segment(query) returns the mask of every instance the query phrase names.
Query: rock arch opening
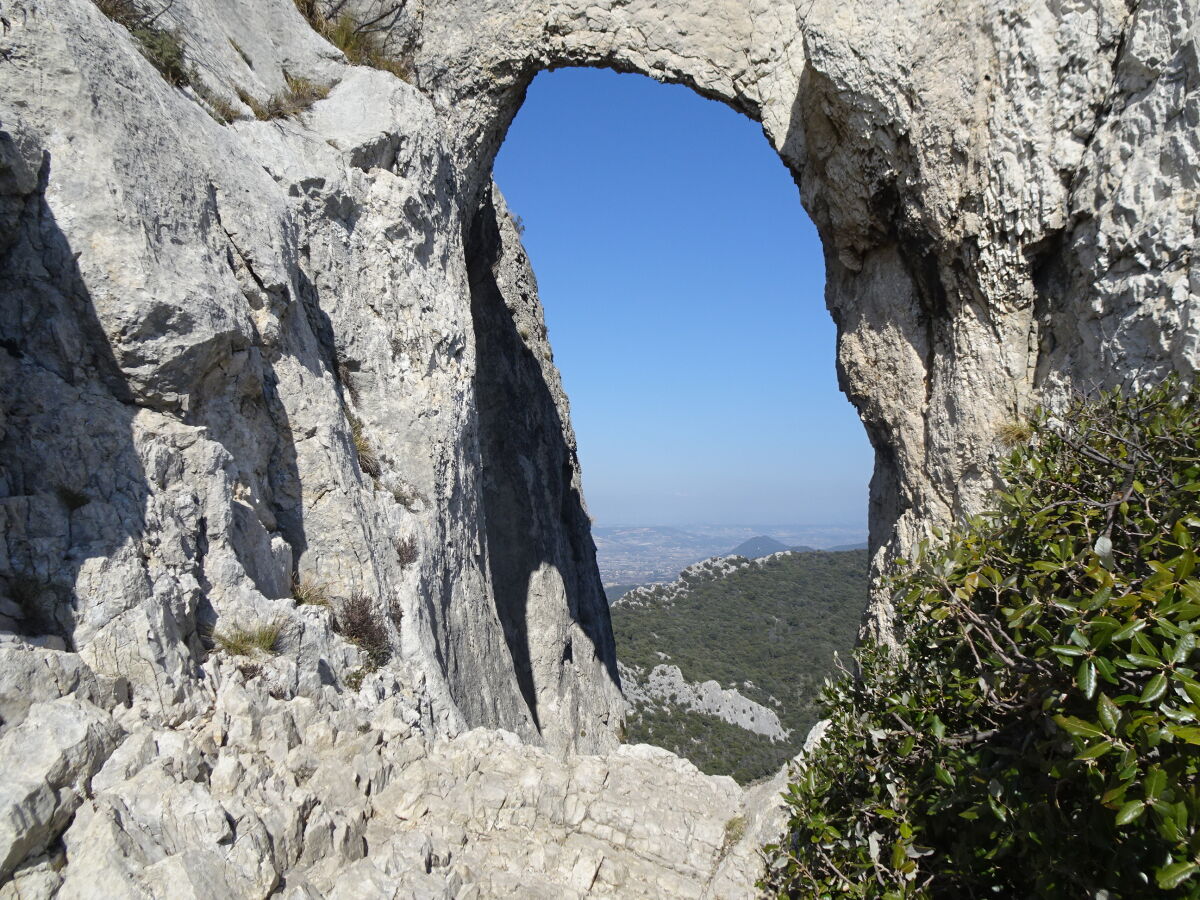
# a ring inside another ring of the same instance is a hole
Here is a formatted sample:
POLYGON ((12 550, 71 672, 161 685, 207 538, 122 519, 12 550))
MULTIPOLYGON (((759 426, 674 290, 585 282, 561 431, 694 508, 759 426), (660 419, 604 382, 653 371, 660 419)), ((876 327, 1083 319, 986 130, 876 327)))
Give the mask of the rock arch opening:
MULTIPOLYGON (((680 525, 674 532, 650 529, 648 541, 679 541, 657 560, 650 546, 634 561, 600 556, 605 582, 669 581, 701 558, 728 554, 758 531, 774 531, 780 547, 852 545, 865 538, 865 495, 872 454, 854 410, 838 390, 834 361, 835 330, 823 303, 824 277, 821 246, 797 201, 794 184, 751 122, 682 90, 594 69, 573 69, 539 77, 552 93, 543 100, 535 89, 528 137, 519 118, 496 168, 499 191, 488 192, 468 239, 472 276, 485 519, 494 599, 524 698, 539 731, 545 709, 562 692, 559 674, 574 658, 578 635, 538 636, 539 607, 562 603, 615 679, 625 648, 607 644, 609 611, 597 587, 583 486, 601 524, 680 525), (613 487, 619 478, 666 484, 639 504, 613 487), (641 456, 621 463, 601 431, 621 429, 641 456), (543 204, 521 169, 528 166, 566 208, 543 204), (568 411, 558 366, 587 400, 568 411), (575 435, 582 420, 585 467, 592 481, 581 481, 575 435), (625 132, 610 148, 593 146, 608 130, 625 132), (563 177, 595 183, 573 193, 563 177), (646 116, 681 133, 655 133, 646 116), (574 231, 574 240, 555 246, 550 236, 574 231), (616 105, 610 120, 590 100, 616 105), (677 104, 686 108, 670 126, 663 121, 677 104), (551 277, 534 284, 542 262, 551 277), (581 344, 591 346, 592 359, 580 358, 581 344), (571 163, 557 171, 551 157, 571 163), (587 438, 597 442, 589 461, 587 438)), ((683 719, 720 730, 713 740, 729 750, 742 730, 745 744, 792 745, 809 723, 782 688, 793 680, 810 692, 824 672, 796 673, 779 658, 793 652, 822 618, 788 608, 786 596, 811 562, 764 567, 771 597, 752 616, 773 638, 750 639, 759 666, 748 664, 740 693, 730 677, 664 645, 660 661, 679 664, 695 686, 720 675, 724 695, 696 699, 697 712, 679 707, 683 719)), ((823 634, 819 654, 827 666, 832 646, 848 651, 866 602, 866 550, 838 563, 845 570, 835 639, 823 634)), ((640 715, 631 720, 631 739, 667 744, 669 738, 640 715)), ((622 680, 648 681, 653 664, 622 668, 622 680)), ((800 608, 824 590, 823 583, 796 600, 800 608)), ((703 629, 739 632, 737 625, 708 622, 703 629)), ((739 752, 779 761, 756 745, 739 752)))

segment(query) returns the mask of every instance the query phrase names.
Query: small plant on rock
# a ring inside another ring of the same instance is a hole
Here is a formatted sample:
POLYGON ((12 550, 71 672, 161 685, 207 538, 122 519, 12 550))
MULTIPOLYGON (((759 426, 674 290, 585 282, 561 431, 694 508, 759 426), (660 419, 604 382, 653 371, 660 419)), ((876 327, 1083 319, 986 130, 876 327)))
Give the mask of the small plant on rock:
POLYGON ((324 607, 329 607, 331 602, 327 585, 307 575, 293 579, 292 588, 293 597, 299 605, 308 605, 324 607))
POLYGON ((98 9, 111 20, 127 29, 137 43, 143 55, 172 86, 181 87, 191 84, 194 79, 192 70, 185 62, 182 43, 176 31, 164 27, 158 23, 173 3, 169 0, 149 13, 132 0, 93 0, 98 9))
POLYGON ((56 490, 56 494, 61 503, 70 511, 75 511, 90 503, 90 498, 84 493, 73 489, 64 485, 59 485, 56 490))
POLYGON ((276 650, 283 628, 283 623, 280 619, 251 626, 232 625, 226 629, 213 632, 212 637, 215 646, 222 651, 235 656, 251 656, 257 652, 272 653, 276 650))
POLYGON ((353 443, 361 469, 366 474, 374 479, 380 478, 382 472, 382 467, 373 447, 365 436, 363 424, 357 417, 352 414, 347 415, 353 443))
POLYGON ((337 611, 335 622, 337 631, 361 649, 368 656, 368 666, 371 671, 386 663, 391 658, 391 650, 386 629, 374 611, 372 601, 366 594, 359 592, 352 595, 341 603, 337 611))
POLYGON ((256 118, 263 121, 284 118, 292 118, 309 109, 315 102, 328 96, 330 88, 306 79, 285 74, 287 89, 270 97, 264 102, 260 102, 246 92, 239 89, 238 96, 251 110, 256 118))
POLYGON ((394 545, 397 554, 398 560, 402 568, 406 568, 415 563, 419 557, 416 540, 412 537, 402 538, 396 538, 394 545))
POLYGON ((1033 427, 1027 422, 1014 420, 1002 424, 997 430, 997 438, 1001 445, 1010 449, 1029 443, 1034 434, 1033 427))
POLYGON ((297 8, 315 30, 344 53, 348 61, 354 65, 369 66, 389 72, 406 81, 412 76, 411 62, 407 55, 401 56, 392 46, 394 28, 404 10, 405 3, 391 0, 376 0, 358 16, 347 9, 348 0, 295 0, 297 8))

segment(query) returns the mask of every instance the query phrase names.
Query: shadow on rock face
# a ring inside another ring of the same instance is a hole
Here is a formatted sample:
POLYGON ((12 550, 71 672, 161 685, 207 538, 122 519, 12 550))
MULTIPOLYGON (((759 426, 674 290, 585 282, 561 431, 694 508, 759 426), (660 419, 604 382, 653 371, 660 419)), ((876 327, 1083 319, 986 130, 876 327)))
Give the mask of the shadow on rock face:
MULTIPOLYGON (((100 625, 87 597, 77 591, 78 575, 87 568, 94 586, 105 584, 106 559, 120 558, 143 534, 149 486, 133 437, 133 421, 138 410, 113 355, 76 262, 78 256, 59 227, 45 197, 52 162, 48 153, 7 131, 0 131, 0 366, 0 593, 0 629, 21 634, 36 643, 75 649, 78 630, 92 631, 100 625)), ((151 593, 149 584, 125 585, 132 598, 151 593)), ((113 614, 121 611, 118 603, 109 605, 113 614)))
POLYGON ((542 675, 588 659, 559 626, 568 615, 592 644, 592 652, 614 685, 620 685, 609 613, 595 559, 588 515, 573 481, 576 463, 564 437, 564 424, 539 362, 524 342, 495 275, 502 245, 495 206, 488 191, 468 235, 467 245, 477 357, 475 388, 479 412, 484 504, 490 573, 497 611, 523 697, 539 730, 546 725, 538 700, 539 684, 534 674, 543 658, 542 675))

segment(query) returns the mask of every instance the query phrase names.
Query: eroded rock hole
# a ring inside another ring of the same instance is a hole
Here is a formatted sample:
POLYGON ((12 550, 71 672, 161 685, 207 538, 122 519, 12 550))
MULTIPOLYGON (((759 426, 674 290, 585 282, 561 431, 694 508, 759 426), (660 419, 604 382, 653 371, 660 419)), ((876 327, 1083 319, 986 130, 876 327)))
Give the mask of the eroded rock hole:
MULTIPOLYGON (((749 781, 772 773, 795 752, 818 715, 815 694, 837 651, 850 651, 867 602, 866 499, 872 456, 862 426, 836 384, 834 326, 823 302, 824 270, 820 243, 798 200, 795 183, 755 124, 684 89, 599 70, 565 70, 537 77, 495 163, 496 190, 484 198, 468 238, 476 339, 487 539, 496 604, 523 697, 537 725, 545 677, 533 610, 564 596, 577 630, 622 686, 629 705, 627 740, 664 745, 710 771, 749 781), (611 619, 616 647, 608 646, 605 619, 611 619)), ((560 664, 578 664, 585 645, 567 634, 557 644, 560 664)))

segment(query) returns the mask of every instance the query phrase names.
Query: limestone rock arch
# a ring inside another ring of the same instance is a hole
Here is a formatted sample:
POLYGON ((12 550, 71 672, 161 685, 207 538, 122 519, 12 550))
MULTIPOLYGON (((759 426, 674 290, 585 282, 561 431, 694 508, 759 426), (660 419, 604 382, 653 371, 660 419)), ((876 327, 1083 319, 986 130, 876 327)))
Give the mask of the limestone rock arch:
MULTIPOLYGON (((1195 163, 1197 140, 1174 117, 1180 77, 1195 76, 1194 35, 1169 23, 1194 23, 1195 4, 1105 2, 1004 4, 880 3, 821 0, 693 3, 658 0, 422 3, 405 22, 419 83, 452 120, 473 192, 485 188, 492 159, 534 73, 559 66, 604 66, 689 86, 755 119, 790 170, 824 243, 828 275, 827 304, 837 324, 839 381, 860 414, 877 454, 870 503, 871 546, 878 564, 926 535, 929 527, 986 506, 1001 426, 1066 393, 1194 366, 1198 352, 1193 289, 1180 286, 1190 276, 1195 187, 1160 167, 1161 152, 1195 163), (1176 210, 1156 209, 1151 198, 1170 193, 1179 201, 1176 210), (1111 168, 1117 157, 1131 160, 1125 173, 1111 168)), ((888 619, 883 599, 873 607, 876 626, 888 619)))

